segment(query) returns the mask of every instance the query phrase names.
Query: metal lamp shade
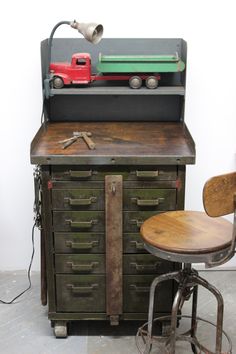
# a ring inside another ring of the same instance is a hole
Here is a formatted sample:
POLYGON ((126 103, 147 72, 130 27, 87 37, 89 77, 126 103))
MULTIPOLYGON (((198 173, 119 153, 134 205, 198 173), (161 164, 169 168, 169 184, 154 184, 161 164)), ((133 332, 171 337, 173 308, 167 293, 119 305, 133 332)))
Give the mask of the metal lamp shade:
POLYGON ((78 30, 84 37, 86 39, 90 42, 94 44, 96 44, 101 40, 103 33, 103 27, 101 24, 91 23, 78 23, 76 27, 78 30))

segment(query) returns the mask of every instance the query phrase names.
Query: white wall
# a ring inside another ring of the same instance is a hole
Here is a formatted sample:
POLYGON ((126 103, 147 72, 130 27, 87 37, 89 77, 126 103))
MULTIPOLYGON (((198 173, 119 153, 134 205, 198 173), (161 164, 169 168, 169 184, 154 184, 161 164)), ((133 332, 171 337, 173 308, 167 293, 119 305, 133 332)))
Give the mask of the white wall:
MULTIPOLYGON (((194 2, 189 0, 141 1, 134 0, 110 2, 106 0, 74 1, 55 0, 47 1, 10 0, 1 3, 0 19, 1 49, 0 61, 1 75, 0 98, 1 102, 0 159, 1 170, 0 177, 0 270, 24 269, 28 267, 31 251, 31 239, 33 192, 32 166, 30 164, 30 143, 40 124, 41 106, 42 102, 40 74, 40 41, 48 37, 53 26, 60 20, 100 21, 105 27, 104 37, 181 37, 188 41, 188 62, 186 116, 186 122, 196 142, 197 158, 196 165, 187 167, 186 208, 202 210, 201 192, 204 181, 213 175, 235 170, 236 158, 235 138, 236 126, 236 72, 235 68, 236 52, 235 29, 235 12, 234 1, 200 0, 194 2)), ((59 37, 71 37, 76 36, 75 32, 67 26, 62 26, 55 34, 59 37)), ((32 269, 39 269, 39 235, 37 231, 36 236, 36 257, 32 269)))

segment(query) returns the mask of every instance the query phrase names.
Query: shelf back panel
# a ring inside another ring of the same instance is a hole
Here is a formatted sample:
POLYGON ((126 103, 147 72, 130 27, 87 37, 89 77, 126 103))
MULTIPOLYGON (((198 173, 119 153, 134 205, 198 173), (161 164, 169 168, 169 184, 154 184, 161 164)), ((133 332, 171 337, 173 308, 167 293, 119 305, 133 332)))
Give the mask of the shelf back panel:
MULTIPOLYGON (((50 121, 126 121, 180 121, 184 119, 184 95, 175 95, 169 94, 163 95, 153 94, 150 89, 150 94, 140 95, 129 92, 126 94, 111 94, 111 88, 114 83, 101 82, 95 84, 95 86, 102 86, 104 94, 97 94, 80 95, 78 90, 78 94, 74 95, 61 95, 60 92, 45 100, 45 116, 50 121)), ((100 53, 108 55, 161 55, 165 54, 169 55, 177 53, 186 64, 187 60, 187 47, 186 42, 182 39, 160 39, 150 38, 138 39, 134 38, 130 39, 104 38, 99 44, 94 45, 81 38, 54 38, 52 48, 52 62, 61 62, 66 61, 70 62, 72 54, 79 52, 85 52, 90 53, 92 64, 92 72, 96 74, 96 66, 100 53)), ((160 86, 181 86, 185 89, 186 69, 180 73, 162 74, 160 82, 160 86)), ((44 40, 41 44, 42 81, 45 79, 47 71, 48 40, 44 40)), ((124 84, 127 91, 128 83, 119 83, 118 86, 124 84)))

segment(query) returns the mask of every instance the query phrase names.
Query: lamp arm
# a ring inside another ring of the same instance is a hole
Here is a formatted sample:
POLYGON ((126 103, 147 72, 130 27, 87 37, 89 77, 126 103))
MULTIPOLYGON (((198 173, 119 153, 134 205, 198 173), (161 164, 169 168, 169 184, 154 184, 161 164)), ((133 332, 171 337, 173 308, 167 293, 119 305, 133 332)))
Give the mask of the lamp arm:
POLYGON ((47 72, 47 78, 49 78, 50 70, 51 57, 52 47, 52 43, 54 34, 57 28, 61 25, 65 24, 70 25, 74 23, 70 21, 60 21, 54 26, 51 32, 48 42, 48 55, 47 72))

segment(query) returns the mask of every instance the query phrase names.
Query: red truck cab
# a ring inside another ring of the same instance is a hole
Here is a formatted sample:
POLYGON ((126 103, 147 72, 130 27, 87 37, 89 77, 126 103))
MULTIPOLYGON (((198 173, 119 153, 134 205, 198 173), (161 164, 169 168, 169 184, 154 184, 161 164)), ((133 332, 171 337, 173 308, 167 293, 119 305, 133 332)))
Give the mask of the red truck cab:
POLYGON ((53 84, 54 88, 61 88, 65 85, 76 84, 89 84, 91 81, 91 59, 90 54, 86 53, 76 53, 72 55, 71 63, 67 62, 58 62, 50 64, 50 72, 53 77, 53 84))

